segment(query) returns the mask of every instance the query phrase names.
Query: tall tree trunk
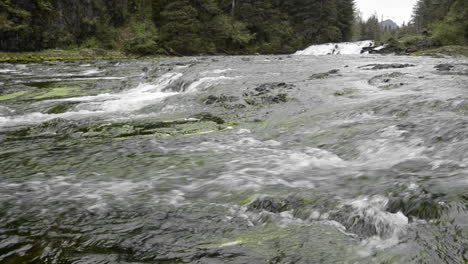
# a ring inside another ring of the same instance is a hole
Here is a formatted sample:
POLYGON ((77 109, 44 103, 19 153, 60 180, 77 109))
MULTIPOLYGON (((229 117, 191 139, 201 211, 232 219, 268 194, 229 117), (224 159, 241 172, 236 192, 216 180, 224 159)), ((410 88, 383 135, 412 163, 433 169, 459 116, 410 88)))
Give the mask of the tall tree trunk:
POLYGON ((231 12, 231 16, 234 16, 235 14, 236 0, 232 0, 231 12))

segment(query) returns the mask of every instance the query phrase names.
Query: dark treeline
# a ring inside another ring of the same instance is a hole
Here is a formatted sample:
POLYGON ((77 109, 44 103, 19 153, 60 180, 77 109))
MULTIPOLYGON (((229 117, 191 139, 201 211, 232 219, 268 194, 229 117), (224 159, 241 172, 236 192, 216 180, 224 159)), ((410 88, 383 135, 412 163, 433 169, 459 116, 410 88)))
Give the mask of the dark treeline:
POLYGON ((354 0, 161 0, 37 0, 0 0, 0 51, 20 51, 75 47, 114 49, 136 54, 168 54, 179 55, 204 54, 289 53, 315 43, 348 41, 352 38, 352 28, 354 17, 354 0))

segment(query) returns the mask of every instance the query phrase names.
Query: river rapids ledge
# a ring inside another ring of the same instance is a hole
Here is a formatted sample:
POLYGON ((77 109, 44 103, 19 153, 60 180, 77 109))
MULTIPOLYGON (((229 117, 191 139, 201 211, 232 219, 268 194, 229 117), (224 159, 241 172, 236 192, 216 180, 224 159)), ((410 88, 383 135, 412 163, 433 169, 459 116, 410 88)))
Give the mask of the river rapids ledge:
POLYGON ((316 56, 288 56, 193 57, 152 60, 126 60, 15 64, 0 64, 0 263, 421 263, 466 263, 468 256, 467 232, 468 176, 467 92, 468 60, 464 58, 436 58, 362 55, 316 56))

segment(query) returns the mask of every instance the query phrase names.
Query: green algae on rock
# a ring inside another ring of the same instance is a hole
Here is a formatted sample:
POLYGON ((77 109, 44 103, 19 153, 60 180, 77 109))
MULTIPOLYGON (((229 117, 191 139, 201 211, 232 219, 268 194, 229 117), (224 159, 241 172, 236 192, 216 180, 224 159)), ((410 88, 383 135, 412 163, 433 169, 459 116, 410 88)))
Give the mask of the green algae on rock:
POLYGON ((24 95, 28 93, 28 91, 21 91, 13 93, 0 96, 0 101, 5 101, 15 99, 24 95))
POLYGON ((48 109, 47 112, 49 114, 57 114, 64 113, 71 109, 74 106, 78 104, 79 103, 73 102, 65 102, 67 103, 62 103, 54 106, 48 109))
POLYGON ((69 97, 82 96, 86 94, 82 93, 81 93, 78 87, 63 87, 61 88, 53 88, 49 90, 45 93, 33 97, 33 99, 38 100, 50 99, 61 98, 69 97))

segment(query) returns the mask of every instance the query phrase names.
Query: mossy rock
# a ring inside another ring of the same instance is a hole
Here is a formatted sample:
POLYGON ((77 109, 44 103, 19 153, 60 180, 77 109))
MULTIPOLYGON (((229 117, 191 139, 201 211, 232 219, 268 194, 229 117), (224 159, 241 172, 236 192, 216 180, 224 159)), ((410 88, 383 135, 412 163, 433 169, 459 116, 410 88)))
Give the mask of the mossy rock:
POLYGON ((339 70, 338 69, 334 69, 327 72, 321 73, 317 73, 310 76, 310 79, 325 79, 333 76, 337 76, 339 72, 339 70))
POLYGON ((200 113, 193 116, 191 117, 198 119, 199 119, 202 121, 212 121, 218 124, 223 124, 226 122, 223 119, 210 113, 206 112, 202 113, 200 113))
POLYGON ((15 99, 22 96, 27 94, 29 92, 27 91, 18 91, 20 92, 16 92, 8 94, 1 96, 0 97, 0 101, 5 101, 15 99))
POLYGON ((64 113, 71 109, 74 106, 78 104, 79 103, 71 102, 66 102, 68 103, 63 103, 55 106, 51 108, 47 111, 47 114, 59 114, 64 113))
POLYGON ((96 124, 89 126, 80 128, 78 132, 84 133, 86 137, 100 137, 123 138, 138 136, 154 136, 158 137, 177 136, 203 134, 221 130, 225 127, 218 126, 225 121, 220 118, 204 112, 203 114, 195 115, 199 118, 192 118, 166 121, 144 120, 125 122, 117 122, 100 124, 96 124))
POLYGON ((80 87, 61 87, 59 88, 53 88, 49 90, 45 93, 33 97, 34 100, 41 100, 48 99, 65 98, 67 97, 82 96, 86 94, 80 91, 80 87))
POLYGON ((354 91, 351 89, 345 89, 338 91, 333 94, 336 96, 344 96, 352 94, 354 91))
POLYGON ((389 201, 388 207, 387 211, 394 213, 401 211, 405 215, 411 217, 415 217, 419 219, 431 220, 432 219, 440 219, 445 212, 449 209, 443 204, 445 203, 440 202, 437 196, 432 194, 424 193, 408 197, 398 198, 394 198, 389 201))

